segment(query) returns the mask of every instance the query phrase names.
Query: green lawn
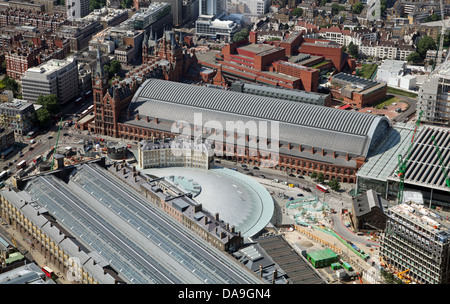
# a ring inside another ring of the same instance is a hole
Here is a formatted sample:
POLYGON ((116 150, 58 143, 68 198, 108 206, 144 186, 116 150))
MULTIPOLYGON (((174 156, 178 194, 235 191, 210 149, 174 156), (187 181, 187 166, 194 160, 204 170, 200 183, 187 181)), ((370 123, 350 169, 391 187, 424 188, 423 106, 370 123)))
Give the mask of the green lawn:
POLYGON ((393 103, 399 102, 400 100, 399 98, 391 95, 386 95, 385 98, 384 98, 377 102, 371 105, 375 108, 377 109, 381 109, 390 105, 393 103))
POLYGON ((388 86, 387 91, 387 93, 393 94, 400 95, 408 97, 415 98, 417 97, 417 94, 415 93, 410 92, 395 88, 391 87, 388 86))
POLYGON ((377 65, 375 64, 363 64, 361 68, 357 71, 357 76, 359 76, 370 80, 375 71, 377 67, 377 65))

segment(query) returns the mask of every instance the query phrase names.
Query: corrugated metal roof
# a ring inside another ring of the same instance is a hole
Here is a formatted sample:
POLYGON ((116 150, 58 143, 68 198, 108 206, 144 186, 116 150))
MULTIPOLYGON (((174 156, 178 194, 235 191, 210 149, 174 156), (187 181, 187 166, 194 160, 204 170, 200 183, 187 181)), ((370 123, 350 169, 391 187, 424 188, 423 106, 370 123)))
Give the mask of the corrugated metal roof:
MULTIPOLYGON (((358 155, 366 155, 377 127, 382 124, 390 125, 387 118, 369 114, 343 110, 260 96, 216 89, 155 79, 149 79, 143 84, 135 95, 129 107, 131 115, 139 114, 171 121, 186 121, 192 125, 194 121, 194 114, 202 114, 203 123, 214 121, 219 121, 224 128, 227 121, 260 122, 279 122, 280 131, 279 135, 281 141, 295 143, 358 155)), ((126 123, 131 124, 138 124, 143 123, 130 118, 126 123)))

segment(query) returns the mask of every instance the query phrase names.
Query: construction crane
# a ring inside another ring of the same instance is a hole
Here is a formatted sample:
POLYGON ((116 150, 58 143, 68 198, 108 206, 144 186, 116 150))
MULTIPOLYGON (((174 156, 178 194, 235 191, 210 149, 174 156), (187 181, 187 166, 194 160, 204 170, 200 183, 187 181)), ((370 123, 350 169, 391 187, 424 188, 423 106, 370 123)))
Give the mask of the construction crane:
POLYGON ((445 169, 442 158, 441 153, 434 135, 433 134, 432 138, 434 146, 435 146, 439 161, 442 171, 443 174, 445 179, 446 185, 449 189, 450 191, 450 179, 448 175, 448 169, 445 169))
POLYGON ((438 51, 437 53, 437 57, 435 61, 435 68, 441 64, 442 62, 443 46, 445 38, 446 27, 445 24, 445 20, 444 5, 443 0, 440 0, 440 8, 442 24, 441 34, 440 38, 438 51))
POLYGON ((418 118, 416 122, 415 127, 412 138, 410 144, 406 153, 406 158, 404 158, 400 153, 398 156, 399 165, 398 168, 397 175, 400 179, 398 195, 398 201, 397 199, 398 204, 402 204, 403 199, 404 179, 408 162, 411 155, 415 137, 419 124, 420 126, 421 117, 424 111, 420 111, 418 118))
POLYGON ((402 280, 404 283, 409 284, 410 282, 410 280, 405 279, 405 278, 404 274, 409 271, 411 270, 407 269, 406 270, 401 272, 397 274, 398 278, 402 280))
POLYGON ((58 144, 60 133, 62 122, 62 117, 61 117, 59 126, 58 131, 58 133, 54 149, 53 157, 52 159, 51 170, 52 172, 54 166, 54 162, 57 146, 58 148, 58 144))

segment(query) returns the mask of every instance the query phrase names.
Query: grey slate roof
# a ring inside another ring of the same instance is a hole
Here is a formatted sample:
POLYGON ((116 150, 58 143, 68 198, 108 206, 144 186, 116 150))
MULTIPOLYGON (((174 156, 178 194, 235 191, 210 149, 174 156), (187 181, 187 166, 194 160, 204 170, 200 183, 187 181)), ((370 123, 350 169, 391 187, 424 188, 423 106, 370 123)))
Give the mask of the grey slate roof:
POLYGON ((387 118, 374 115, 300 103, 291 101, 222 90, 156 79, 148 79, 137 91, 129 107, 129 111, 133 118, 124 120, 127 124, 144 126, 149 123, 142 119, 138 121, 133 119, 136 114, 172 121, 186 121, 192 125, 194 121, 194 113, 201 113, 203 122, 216 121, 225 126, 227 121, 259 122, 264 121, 268 122, 279 121, 280 141, 295 143, 358 155, 366 156, 378 126, 389 123, 387 118))

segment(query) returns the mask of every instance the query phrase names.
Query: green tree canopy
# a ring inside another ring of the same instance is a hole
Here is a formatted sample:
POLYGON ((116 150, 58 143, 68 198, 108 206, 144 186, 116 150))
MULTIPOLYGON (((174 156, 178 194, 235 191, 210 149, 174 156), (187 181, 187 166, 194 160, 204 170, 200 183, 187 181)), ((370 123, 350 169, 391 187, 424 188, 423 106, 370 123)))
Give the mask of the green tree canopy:
POLYGON ((418 63, 422 61, 422 59, 418 52, 413 52, 409 54, 406 59, 409 62, 418 63))
POLYGON ((133 0, 122 0, 120 5, 122 9, 124 9, 131 8, 131 7, 133 4, 133 0))
POLYGON ((422 38, 417 45, 417 51, 421 57, 421 58, 425 58, 426 56, 426 52, 429 50, 436 50, 437 47, 435 42, 433 38, 429 36, 426 36, 422 38))
POLYGON ((339 181, 338 181, 335 179, 331 179, 328 183, 328 185, 331 189, 336 191, 340 190, 340 185, 339 181))
POLYGON ((233 37, 233 41, 236 42, 238 42, 247 39, 249 35, 249 32, 247 28, 245 28, 235 34, 233 37))
POLYGON ((348 52, 351 56, 355 58, 359 58, 359 50, 358 46, 354 44, 351 42, 350 42, 347 48, 348 52))
POLYGON ((332 14, 333 16, 339 13, 340 11, 345 10, 345 7, 340 5, 336 3, 335 3, 331 5, 332 10, 332 14))
POLYGON ((20 85, 12 78, 6 75, 3 78, 0 83, 4 86, 4 89, 9 90, 11 90, 13 93, 14 97, 17 97, 19 94, 20 89, 20 85))
POLYGON ((431 15, 426 17, 424 21, 427 22, 437 21, 441 20, 441 19, 440 15, 438 15, 435 13, 431 15))
POLYGON ((43 127, 47 126, 51 123, 52 119, 52 115, 48 112, 48 110, 44 108, 40 108, 39 110, 35 112, 35 117, 39 125, 39 126, 43 127))
POLYGON ((322 183, 323 183, 325 179, 324 174, 320 172, 319 174, 318 172, 317 178, 317 182, 322 183))
POLYGON ((49 95, 39 95, 38 99, 37 100, 37 104, 42 105, 42 109, 46 109, 44 110, 48 111, 49 115, 53 115, 58 114, 61 110, 61 109, 58 98, 55 94, 51 94, 49 95))
POLYGON ((360 14, 364 7, 364 6, 361 2, 357 2, 353 7, 353 13, 356 14, 360 14))
POLYGON ((296 8, 294 8, 291 13, 293 14, 291 15, 298 17, 303 15, 303 9, 298 7, 296 8))
POLYGON ((104 64, 104 71, 108 73, 108 78, 111 79, 113 78, 115 74, 119 73, 122 69, 120 61, 116 60, 118 59, 114 59, 109 62, 109 64, 104 64))
POLYGON ((95 9, 99 9, 106 6, 106 0, 90 0, 89 5, 90 12, 91 11, 93 11, 95 9))

